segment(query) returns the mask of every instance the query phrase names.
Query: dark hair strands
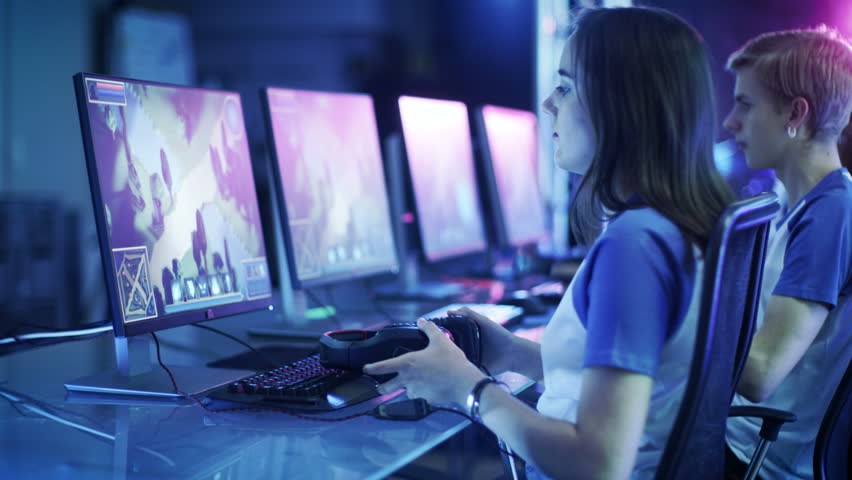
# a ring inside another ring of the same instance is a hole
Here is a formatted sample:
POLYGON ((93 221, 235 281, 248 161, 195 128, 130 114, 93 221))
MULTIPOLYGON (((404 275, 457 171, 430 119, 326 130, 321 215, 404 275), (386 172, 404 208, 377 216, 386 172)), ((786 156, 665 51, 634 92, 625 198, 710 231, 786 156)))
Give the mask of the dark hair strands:
POLYGON ((707 55, 699 35, 686 22, 666 11, 648 8, 585 9, 577 15, 573 31, 574 58, 581 103, 587 108, 597 139, 595 157, 581 183, 571 209, 571 227, 584 243, 591 244, 600 231, 602 223, 635 206, 626 202, 634 194, 676 224, 688 240, 703 248, 715 221, 734 196, 714 165, 712 154, 716 120, 715 102, 707 55))

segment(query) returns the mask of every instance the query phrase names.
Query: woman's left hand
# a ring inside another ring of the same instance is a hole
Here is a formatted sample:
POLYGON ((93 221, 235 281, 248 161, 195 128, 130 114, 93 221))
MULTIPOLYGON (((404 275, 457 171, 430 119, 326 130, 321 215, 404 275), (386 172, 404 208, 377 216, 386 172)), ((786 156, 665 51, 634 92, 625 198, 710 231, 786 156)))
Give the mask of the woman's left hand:
POLYGON ((440 328, 432 322, 420 318, 417 322, 418 328, 425 333, 429 340, 429 344, 425 349, 363 366, 363 372, 372 375, 397 373, 398 375, 379 386, 379 393, 386 394, 405 387, 409 398, 424 398, 431 404, 454 402, 464 406, 468 395, 474 386, 484 375, 478 368, 468 361, 464 354, 440 328))

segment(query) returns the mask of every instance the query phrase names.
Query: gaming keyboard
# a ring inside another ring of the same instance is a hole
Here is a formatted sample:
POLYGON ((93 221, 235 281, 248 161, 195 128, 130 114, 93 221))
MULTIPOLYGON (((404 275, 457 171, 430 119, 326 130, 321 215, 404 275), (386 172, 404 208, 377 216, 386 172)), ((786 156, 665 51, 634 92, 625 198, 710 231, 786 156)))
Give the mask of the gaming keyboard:
POLYGON ((325 368, 319 363, 319 355, 316 354, 281 367, 253 375, 219 388, 208 394, 209 398, 235 402, 255 407, 304 411, 325 411, 337 409, 364 401, 379 395, 376 389, 379 382, 374 379, 359 372, 325 368))
POLYGON ((452 310, 457 310, 466 307, 489 318, 500 325, 509 326, 519 321, 524 316, 524 311, 522 307, 511 305, 496 304, 476 303, 454 303, 441 307, 421 316, 427 318, 445 316, 447 311, 452 310))

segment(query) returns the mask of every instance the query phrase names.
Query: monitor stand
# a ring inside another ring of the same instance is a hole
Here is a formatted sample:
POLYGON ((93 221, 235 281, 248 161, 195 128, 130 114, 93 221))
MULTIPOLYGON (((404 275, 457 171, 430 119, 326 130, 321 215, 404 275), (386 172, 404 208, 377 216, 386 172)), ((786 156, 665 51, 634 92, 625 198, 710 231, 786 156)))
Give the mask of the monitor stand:
POLYGON ((156 360, 156 353, 151 338, 145 335, 130 337, 115 337, 115 347, 117 366, 116 370, 78 379, 64 385, 69 392, 79 392, 116 395, 129 395, 141 397, 178 398, 188 395, 196 395, 208 390, 224 385, 255 373, 248 370, 236 370, 168 365, 169 369, 173 374, 180 393, 176 392, 169 376, 156 360))
POLYGON ((332 317, 336 314, 336 310, 333 306, 325 305, 309 309, 306 292, 302 289, 290 291, 286 302, 282 301, 283 315, 275 319, 293 328, 281 328, 274 326, 248 328, 248 335, 272 337, 283 340, 307 342, 317 342, 320 336, 326 329, 317 329, 317 325, 327 325, 322 321, 332 317))
MULTIPOLYGON (((281 228, 272 228, 272 244, 267 244, 267 249, 275 252, 274 258, 280 284, 279 293, 280 297, 281 315, 274 315, 274 321, 269 327, 254 327, 247 330, 248 335, 271 337, 286 341, 316 342, 322 332, 307 327, 315 317, 309 317, 309 313, 319 313, 314 311, 308 312, 306 294, 302 289, 293 289, 293 283, 287 259, 290 254, 284 249, 285 241, 281 228), (285 325, 291 328, 280 328, 275 324, 285 325)), ((270 201, 268 206, 271 210, 271 217, 276 219, 280 218, 280 214, 278 202, 270 201)), ((318 309, 324 311, 327 317, 335 314, 333 307, 327 306, 318 309)), ((272 176, 271 170, 267 170, 266 175, 272 176)))
POLYGON ((382 299, 412 301, 422 300, 429 301, 451 301, 465 292, 466 288, 463 284, 437 281, 426 281, 420 280, 418 258, 416 254, 408 254, 401 265, 397 283, 378 287, 375 291, 376 296, 382 299))
POLYGON ((464 293, 464 286, 457 284, 432 281, 422 281, 419 277, 419 268, 418 257, 411 232, 415 228, 406 198, 406 182, 404 150, 402 134, 399 130, 387 136, 384 142, 385 170, 388 187, 388 198, 392 215, 397 220, 392 222, 398 258, 400 259, 400 267, 398 282, 380 286, 373 291, 377 298, 388 300, 415 301, 421 300, 430 301, 450 301, 464 293))
POLYGON ((492 253, 490 272, 492 278, 505 282, 506 289, 510 291, 526 291, 528 295, 538 296, 540 292, 548 296, 554 288, 553 284, 561 283, 547 274, 549 267, 549 262, 539 257, 535 244, 512 248, 510 253, 496 251, 492 253))

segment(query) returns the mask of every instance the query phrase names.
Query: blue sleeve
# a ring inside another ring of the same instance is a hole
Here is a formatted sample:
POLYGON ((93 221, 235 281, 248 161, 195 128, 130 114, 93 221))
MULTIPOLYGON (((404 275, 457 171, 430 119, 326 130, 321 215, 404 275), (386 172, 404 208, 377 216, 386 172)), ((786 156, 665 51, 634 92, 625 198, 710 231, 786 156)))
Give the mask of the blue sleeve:
POLYGON ((583 366, 610 366, 654 377, 658 368, 663 345, 672 332, 678 327, 684 316, 691 297, 692 279, 685 271, 684 262, 688 248, 679 231, 672 226, 662 232, 645 228, 637 231, 607 232, 594 250, 586 290, 588 297, 582 304, 587 307, 585 312, 577 311, 587 328, 587 341, 583 366))
POLYGON ((835 308, 839 296, 849 289, 852 248, 852 207, 845 196, 837 195, 825 195, 815 199, 799 217, 791 220, 789 226, 789 237, 785 252, 783 269, 773 293, 822 303, 835 308))

